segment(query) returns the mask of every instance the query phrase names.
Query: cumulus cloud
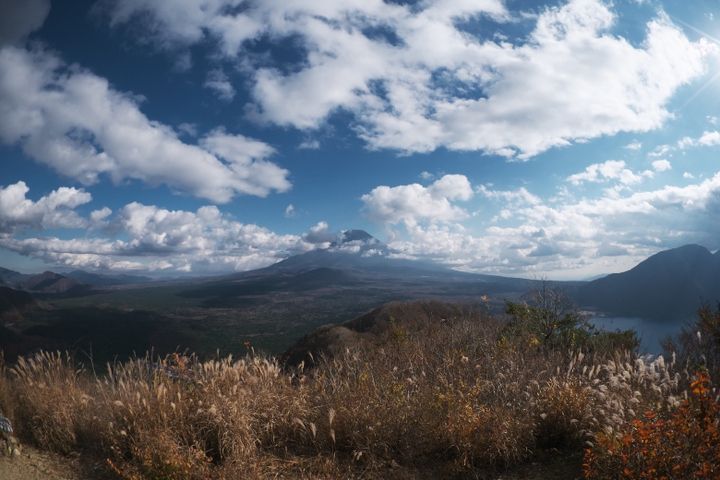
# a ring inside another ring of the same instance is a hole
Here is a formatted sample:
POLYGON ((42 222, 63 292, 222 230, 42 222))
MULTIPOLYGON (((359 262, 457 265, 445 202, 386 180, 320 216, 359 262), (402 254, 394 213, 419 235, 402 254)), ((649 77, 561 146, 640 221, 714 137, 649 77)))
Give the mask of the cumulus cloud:
POLYGON ((50 0, 3 0, 0 4, 0 47, 8 44, 17 43, 23 41, 28 35, 42 26, 50 11, 50 0))
POLYGON ((501 24, 523 14, 508 11, 500 0, 457 2, 435 0, 409 5, 374 0, 362 1, 307 2, 220 0, 155 0, 106 0, 101 4, 112 25, 143 21, 148 40, 170 51, 210 40, 217 42, 219 55, 236 62, 251 80, 252 103, 246 106, 247 117, 261 122, 314 130, 340 109, 356 116, 358 134, 372 148, 389 148, 408 153, 429 151, 441 147, 457 150, 478 150, 523 160, 551 148, 623 131, 643 132, 660 127, 671 115, 664 106, 677 89, 705 72, 704 55, 713 50, 705 40, 692 43, 662 12, 647 25, 647 38, 638 48, 623 38, 608 33, 617 20, 611 6, 600 0, 572 0, 560 7, 549 7, 535 16, 535 27, 523 44, 515 45, 499 37, 487 40, 462 27, 465 20, 486 16, 501 24), (290 69, 281 69, 249 51, 259 38, 276 45, 291 38, 304 58, 290 69))
POLYGON ((713 146, 720 145, 720 133, 716 131, 706 131, 700 138, 696 139, 689 137, 685 137, 678 142, 679 148, 684 149, 691 147, 702 146, 713 146))
POLYGON ((611 179, 619 180, 624 185, 630 185, 639 183, 643 181, 643 175, 647 177, 649 172, 645 172, 641 175, 635 174, 631 170, 627 169, 624 161, 609 160, 601 164, 593 164, 587 167, 585 171, 581 173, 571 175, 566 179, 574 185, 582 185, 584 181, 591 182, 605 182, 611 179))
POLYGON ((401 222, 412 224, 420 221, 448 223, 468 217, 466 210, 450 203, 454 200, 467 201, 473 196, 473 191, 469 181, 464 175, 445 175, 428 187, 417 184, 403 185, 394 187, 384 186, 375 187, 370 193, 361 197, 370 219, 378 224, 391 225, 401 222))
POLYGON ((86 185, 97 183, 105 175, 117 184, 130 178, 152 186, 166 184, 173 190, 224 203, 241 194, 265 196, 273 190, 286 192, 291 186, 286 177, 290 172, 265 159, 275 151, 264 143, 238 135, 226 134, 221 128, 212 132, 195 145, 183 143, 171 127, 148 119, 139 109, 140 98, 115 90, 106 80, 76 66, 66 68, 57 55, 41 50, 29 51, 13 47, 0 49, 0 140, 7 145, 20 144, 25 154, 86 185))
POLYGON ((661 250, 689 243, 696 243, 717 249, 720 226, 715 220, 720 212, 720 173, 709 179, 683 187, 666 186, 656 190, 632 192, 622 195, 623 190, 606 190, 600 198, 576 200, 568 196, 549 205, 530 192, 521 190, 494 191, 486 187, 477 189, 478 194, 501 203, 500 210, 513 213, 481 231, 471 233, 460 231, 449 225, 431 224, 425 226, 406 221, 404 236, 397 232, 387 245, 403 258, 422 258, 435 260, 465 271, 511 275, 530 275, 537 273, 556 275, 560 278, 580 278, 586 273, 600 270, 619 271, 630 268, 646 257, 661 250))
POLYGON ((316 244, 336 240, 327 224, 322 222, 303 235, 279 235, 265 228, 252 224, 243 224, 224 214, 214 205, 204 206, 195 211, 172 210, 134 202, 126 205, 115 212, 106 207, 93 210, 86 219, 75 211, 77 207, 90 203, 92 199, 89 193, 72 188, 60 188, 35 201, 27 198, 28 186, 23 182, 0 188, 0 247, 27 256, 43 260, 52 265, 78 268, 144 271, 167 270, 204 273, 250 270, 267 266, 295 254, 305 253, 321 245, 316 244), (30 230, 51 230, 59 228, 86 229, 86 236, 67 240, 48 235, 24 239, 20 234, 30 230))
POLYGON ((337 235, 331 231, 327 223, 325 222, 319 222, 316 226, 312 227, 309 231, 302 235, 302 240, 310 244, 321 244, 328 245, 337 240, 337 235))
POLYGON ((37 230, 60 228, 83 228, 87 226, 87 221, 79 216, 73 209, 80 205, 88 203, 93 199, 89 193, 73 188, 62 187, 41 198, 35 202, 25 197, 29 190, 25 183, 21 181, 15 184, 4 187, 0 186, 0 236, 12 234, 18 230, 27 228, 37 230))
POLYGON ((667 171, 665 170, 670 170, 672 167, 669 161, 665 160, 658 160, 651 163, 655 171, 660 172, 667 171))
MULTIPOLYGON (((614 270, 631 267, 636 261, 662 249, 687 243, 698 243, 716 247, 720 226, 715 220, 720 212, 720 173, 711 178, 682 187, 667 186, 656 190, 628 192, 606 190, 601 198, 575 200, 569 196, 549 205, 525 187, 514 190, 494 190, 487 186, 477 187, 476 195, 500 204, 501 210, 513 210, 513 218, 503 219, 481 231, 466 231, 453 223, 469 219, 467 213, 452 203, 474 199, 471 183, 463 175, 446 175, 428 187, 415 184, 396 187, 379 187, 363 197, 369 216, 386 226, 400 223, 405 233, 391 236, 388 245, 395 257, 432 259, 463 270, 510 275, 529 275, 538 272, 583 276, 582 267, 612 265, 614 270)), ((339 238, 325 222, 320 222, 302 235, 279 235, 259 226, 237 222, 212 205, 194 211, 172 210, 133 202, 113 212, 105 207, 92 211, 86 220, 73 211, 91 201, 89 194, 77 189, 59 189, 35 201, 27 199, 28 189, 23 182, 0 189, 0 247, 56 265, 78 268, 142 271, 165 271, 205 273, 261 268, 294 254, 329 246, 339 238), (61 228, 89 229, 85 237, 66 240, 50 236, 26 238, 12 234, 24 230, 61 228)))
POLYGON ((285 215, 284 213, 285 218, 293 218, 297 216, 297 212, 295 211, 295 207, 291 204, 289 204, 285 211, 285 215))

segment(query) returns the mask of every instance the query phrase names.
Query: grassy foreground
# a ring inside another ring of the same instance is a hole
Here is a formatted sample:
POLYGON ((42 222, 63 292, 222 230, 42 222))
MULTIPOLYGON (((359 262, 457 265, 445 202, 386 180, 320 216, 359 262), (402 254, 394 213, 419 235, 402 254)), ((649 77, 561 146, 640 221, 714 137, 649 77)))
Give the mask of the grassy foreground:
POLYGON ((45 353, 22 361, 0 373, 0 411, 12 421, 18 437, 41 448, 68 454, 77 450, 103 457, 125 479, 276 478, 482 478, 518 468, 558 451, 585 455, 585 471, 590 478, 636 478, 649 471, 648 478, 719 478, 717 459, 720 452, 717 405, 706 374, 694 375, 661 358, 651 362, 623 350, 544 348, 531 333, 508 335, 507 323, 470 309, 460 318, 444 319, 423 332, 410 332, 396 325, 372 348, 348 350, 291 371, 282 368, 274 359, 251 354, 238 360, 226 358, 202 362, 193 357, 140 358, 108 366, 108 371, 97 375, 77 365, 69 355, 45 353), (667 438, 666 426, 675 420, 670 444, 657 443, 655 452, 641 452, 648 439, 667 438), (671 454, 676 461, 664 467, 652 458, 671 454), (699 453, 696 443, 707 447, 699 453))

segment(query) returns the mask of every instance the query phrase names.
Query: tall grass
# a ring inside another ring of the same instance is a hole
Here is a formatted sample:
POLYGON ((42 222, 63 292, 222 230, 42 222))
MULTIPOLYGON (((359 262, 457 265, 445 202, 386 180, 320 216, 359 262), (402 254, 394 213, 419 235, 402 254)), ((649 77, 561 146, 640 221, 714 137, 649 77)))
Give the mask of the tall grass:
POLYGON ((202 362, 192 356, 146 357, 108 366, 107 373, 96 378, 65 355, 44 353, 18 363, 0 376, 0 410, 12 420, 18 435, 40 447, 64 453, 81 450, 107 458, 110 465, 125 478, 365 478, 413 476, 412 472, 431 471, 437 476, 479 476, 529 461, 542 449, 585 448, 586 442, 598 442, 598 435, 614 434, 650 409, 678 409, 687 377, 675 372, 676 366, 661 359, 651 362, 626 352, 586 355, 578 352, 546 350, 524 342, 509 344, 501 333, 506 323, 470 310, 461 318, 437 322, 421 332, 410 332, 397 324, 371 348, 349 349, 294 369, 284 369, 273 358, 250 355, 236 360, 231 357, 202 362))

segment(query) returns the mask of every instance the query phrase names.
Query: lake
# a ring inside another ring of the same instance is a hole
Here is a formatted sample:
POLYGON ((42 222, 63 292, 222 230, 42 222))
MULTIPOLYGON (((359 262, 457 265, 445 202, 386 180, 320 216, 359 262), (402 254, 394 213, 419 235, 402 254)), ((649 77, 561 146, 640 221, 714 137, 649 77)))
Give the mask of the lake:
POLYGON ((615 329, 626 330, 633 328, 641 339, 640 354, 647 353, 656 355, 664 352, 659 342, 667 336, 665 335, 679 333, 684 323, 683 319, 671 320, 660 320, 637 317, 624 317, 594 316, 590 318, 590 323, 594 324, 598 330, 614 331, 615 329))

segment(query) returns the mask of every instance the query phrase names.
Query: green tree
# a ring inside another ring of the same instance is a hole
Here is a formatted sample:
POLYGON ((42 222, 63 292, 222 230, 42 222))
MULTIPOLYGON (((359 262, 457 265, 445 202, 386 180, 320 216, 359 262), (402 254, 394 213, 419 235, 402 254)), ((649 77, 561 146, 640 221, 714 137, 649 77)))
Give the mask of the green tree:
POLYGON ((589 322, 589 316, 582 311, 581 307, 572 300, 566 287, 554 284, 546 278, 542 277, 530 283, 528 290, 521 298, 519 302, 506 301, 505 313, 510 315, 510 321, 502 334, 504 343, 519 341, 545 349, 568 348, 581 348, 585 350, 602 350, 607 351, 619 349, 635 350, 640 344, 635 330, 611 332, 599 331, 589 322))

